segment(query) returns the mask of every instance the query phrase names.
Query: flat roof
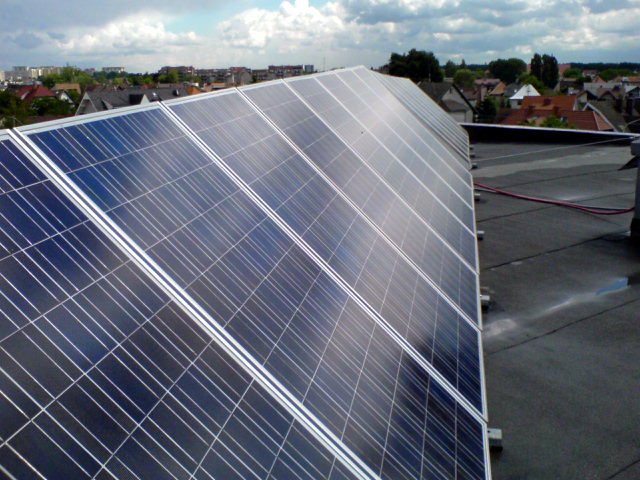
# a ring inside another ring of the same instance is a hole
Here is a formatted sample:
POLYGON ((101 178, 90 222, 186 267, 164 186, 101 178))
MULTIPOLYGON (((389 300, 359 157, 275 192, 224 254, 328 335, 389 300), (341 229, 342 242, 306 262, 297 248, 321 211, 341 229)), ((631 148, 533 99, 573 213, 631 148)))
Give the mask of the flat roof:
MULTIPOLYGON (((493 305, 485 315, 483 336, 488 398, 489 426, 503 429, 503 452, 492 454, 493 479, 640 479, 640 252, 640 246, 632 244, 627 236, 632 214, 603 217, 555 206, 533 203, 483 192, 477 204, 477 228, 486 232, 480 244, 481 286, 489 290, 493 305)), ((587 146, 520 143, 483 143, 474 144, 478 169, 473 171, 476 181, 520 193, 612 207, 629 207, 634 203, 636 170, 617 171, 631 158, 630 148, 604 144, 587 146)))

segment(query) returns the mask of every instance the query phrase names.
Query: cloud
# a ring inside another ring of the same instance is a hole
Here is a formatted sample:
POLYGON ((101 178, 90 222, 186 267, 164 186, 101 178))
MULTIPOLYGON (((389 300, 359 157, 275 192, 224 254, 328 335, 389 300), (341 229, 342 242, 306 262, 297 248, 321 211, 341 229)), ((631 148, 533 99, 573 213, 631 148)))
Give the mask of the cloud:
POLYGON ((98 3, 94 0, 70 0, 63 11, 49 8, 42 0, 6 0, 0 27, 0 41, 13 45, 3 60, 21 64, 75 63, 89 65, 122 64, 132 71, 148 69, 152 71, 165 64, 190 64, 202 67, 237 65, 257 67, 280 63, 311 63, 329 68, 357 64, 379 66, 387 61, 391 52, 405 52, 412 48, 434 51, 443 64, 449 58, 464 58, 469 63, 485 62, 500 57, 518 56, 527 60, 533 52, 552 53, 561 61, 639 60, 637 21, 640 16, 640 0, 332 0, 328 1, 288 0, 275 6, 271 3, 260 6, 246 0, 203 0, 186 4, 165 0, 130 2, 123 0, 98 3), (47 11, 47 15, 31 16, 33 11, 47 11))

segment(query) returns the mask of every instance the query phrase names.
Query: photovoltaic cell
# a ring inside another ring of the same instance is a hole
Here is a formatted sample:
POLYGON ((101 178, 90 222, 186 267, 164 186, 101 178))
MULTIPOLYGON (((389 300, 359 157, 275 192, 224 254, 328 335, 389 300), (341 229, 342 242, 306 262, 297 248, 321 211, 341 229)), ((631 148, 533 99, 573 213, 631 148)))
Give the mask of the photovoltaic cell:
POLYGON ((370 226, 278 135, 274 135, 275 130, 236 93, 231 93, 171 104, 171 108, 241 177, 291 226, 340 274, 383 314, 390 316, 390 322, 417 350, 421 349, 429 362, 442 358, 457 359, 447 368, 441 369, 447 379, 467 395, 470 402, 481 410, 480 366, 477 361, 479 336, 477 331, 450 308, 399 256, 387 247, 374 229, 370 226), (404 306, 394 305, 394 299, 407 297, 401 292, 413 292, 404 306), (443 304, 442 308, 434 310, 433 305, 443 304))
POLYGON ((11 141, 0 140, 0 221, 2 234, 0 256, 0 465, 3 478, 98 479, 325 478, 356 478, 281 405, 170 298, 39 171, 11 141))
MULTIPOLYGON (((342 70, 336 73, 352 90, 363 88, 359 93, 362 99, 366 98, 377 99, 376 103, 371 105, 381 112, 396 113, 390 119, 392 123, 402 127, 399 131, 405 133, 410 133, 414 134, 403 138, 414 140, 419 139, 423 145, 427 145, 438 152, 442 161, 435 164, 440 176, 451 178, 448 172, 455 172, 458 178, 463 179, 463 185, 469 186, 471 178, 469 171, 469 165, 451 160, 456 160, 450 149, 438 142, 436 137, 420 122, 410 112, 388 89, 383 87, 378 81, 373 80, 368 82, 362 79, 367 76, 357 75, 359 71, 362 75, 362 69, 342 70)), ((417 148, 421 148, 419 143, 411 143, 417 148)), ((453 185, 459 185, 453 179, 449 183, 453 185)))
MULTIPOLYGON (((350 124, 351 133, 347 133, 348 138, 352 138, 352 150, 324 122, 333 114, 327 112, 332 109, 347 122, 356 120, 314 79, 310 78, 288 83, 313 109, 312 111, 283 84, 272 84, 267 86, 242 90, 284 133, 295 144, 345 193, 353 191, 350 198, 357 202, 364 192, 370 193, 367 206, 358 205, 373 219, 386 215, 389 210, 396 210, 389 216, 406 218, 410 228, 420 238, 427 238, 431 231, 437 233, 437 238, 431 240, 427 250, 437 252, 448 247, 460 256, 470 265, 476 266, 475 238, 472 232, 461 222, 397 160, 370 134, 357 125, 350 124)), ((394 234, 394 229, 388 229, 390 237, 394 234)))
POLYGON ((409 79, 402 78, 379 74, 366 69, 357 68, 353 71, 366 82, 375 87, 377 80, 390 92, 410 111, 415 114, 425 127, 434 133, 443 144, 450 147, 452 152, 459 158, 465 168, 469 168, 469 138, 466 132, 453 118, 441 108, 423 91, 409 79))
MULTIPOLYGON (((63 127, 30 132, 29 136, 89 197, 192 297, 299 401, 375 472, 386 478, 449 478, 456 473, 471 478, 485 477, 484 426, 432 378, 342 289, 246 195, 158 109, 149 109, 63 127)), ((443 364, 457 365, 456 353, 443 351, 443 364)), ((346 256, 340 260, 348 267, 355 260, 346 256)), ((439 307, 436 298, 431 308, 439 307)))
MULTIPOLYGON (((440 237, 433 234, 433 230, 421 220, 409 206, 394 194, 392 190, 348 150, 344 150, 345 145, 327 129, 323 123, 282 83, 245 90, 245 94, 306 153, 319 169, 324 171, 335 184, 378 225, 380 229, 400 247, 412 261, 438 285, 473 321, 477 322, 477 295, 466 295, 465 289, 473 289, 472 285, 476 283, 474 268, 460 259, 455 250, 440 237), (308 141, 306 131, 313 131, 315 141, 308 141)), ((475 259, 475 245, 466 243, 466 256, 475 259)))
POLYGON ((454 195, 467 206, 472 208, 472 196, 470 180, 461 178, 458 173, 452 170, 449 165, 462 165, 448 152, 443 154, 440 142, 424 140, 420 137, 433 137, 423 128, 420 136, 403 123, 408 120, 418 120, 396 101, 389 105, 385 103, 389 98, 380 98, 363 82, 354 73, 346 71, 342 76, 330 73, 317 76, 317 80, 329 90, 344 106, 354 116, 375 136, 428 186, 429 177, 434 175, 447 186, 454 195), (444 160, 441 155, 446 155, 444 160))
MULTIPOLYGON (((384 131, 384 127, 380 125, 375 129, 369 130, 376 118, 368 120, 368 127, 361 118, 350 111, 335 97, 335 93, 327 89, 314 77, 306 77, 286 82, 288 86, 296 92, 316 113, 335 132, 373 169, 400 195, 407 201, 424 220, 431 224, 455 246, 455 240, 445 233, 450 229, 463 228, 470 234, 473 229, 473 213, 471 207, 467 204, 437 175, 433 169, 411 150, 391 131, 377 135, 371 133, 377 130, 384 131), (445 220, 452 223, 457 220, 458 228, 454 225, 443 228, 445 220), (443 217, 440 221, 433 221, 443 217)), ((355 97, 353 107, 359 109, 367 108, 355 97)))

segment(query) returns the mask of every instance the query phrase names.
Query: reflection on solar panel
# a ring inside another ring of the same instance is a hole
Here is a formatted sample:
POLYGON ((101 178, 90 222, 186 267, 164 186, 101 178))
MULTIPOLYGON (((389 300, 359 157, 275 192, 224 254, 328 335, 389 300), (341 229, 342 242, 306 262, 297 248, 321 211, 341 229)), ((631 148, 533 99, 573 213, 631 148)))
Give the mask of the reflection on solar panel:
POLYGON ((281 81, 241 92, 232 91, 19 130, 2 139, 0 154, 0 218, 4 253, 0 270, 0 472, 12 478, 313 478, 488 478, 485 413, 477 298, 477 267, 473 220, 456 216, 448 201, 466 202, 465 178, 438 153, 444 146, 426 148, 410 112, 387 99, 377 124, 367 126, 370 153, 358 149, 281 81), (406 148, 391 151, 387 138, 401 138, 406 148), (427 169, 438 182, 424 184, 427 169))
MULTIPOLYGON (((297 153, 258 113, 235 92, 227 94, 196 98, 186 102, 172 103, 170 108, 178 113, 209 146, 289 225, 345 280, 399 332, 406 336, 416 351, 428 338, 426 354, 430 358, 446 358, 441 350, 431 348, 432 341, 438 347, 441 342, 448 344, 447 351, 456 352, 455 360, 446 371, 452 384, 469 390, 469 400, 481 410, 480 367, 476 361, 479 338, 478 332, 446 303, 437 311, 429 299, 438 299, 437 293, 383 236, 297 153), (408 298, 399 305, 399 300, 414 291, 420 292, 416 301, 408 298), (450 326, 444 330, 439 324, 450 326), (389 275, 380 275, 385 270, 389 275)), ((397 225, 408 213, 383 213, 382 218, 391 219, 386 230, 404 231, 397 225)), ((455 268, 446 268, 442 262, 433 270, 451 272, 455 268)), ((373 209, 384 210, 385 203, 378 203, 373 209)), ((421 246, 430 245, 422 238, 421 246)), ((450 281, 460 285, 460 278, 450 281)))
POLYGON ((469 168, 469 140, 467 132, 448 114, 439 107, 429 96, 424 94, 417 85, 408 79, 378 74, 366 69, 361 68, 355 70, 357 75, 374 87, 379 85, 375 82, 380 82, 409 110, 421 121, 423 125, 433 133, 442 143, 451 147, 451 152, 456 155, 465 167, 469 168))

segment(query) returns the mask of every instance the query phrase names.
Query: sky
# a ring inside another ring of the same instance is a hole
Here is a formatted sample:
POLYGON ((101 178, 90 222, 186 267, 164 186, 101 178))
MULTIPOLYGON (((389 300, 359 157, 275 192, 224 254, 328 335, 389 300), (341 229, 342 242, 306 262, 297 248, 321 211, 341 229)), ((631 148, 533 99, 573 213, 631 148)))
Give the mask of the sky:
POLYGON ((312 64, 319 70, 360 64, 375 67, 385 64, 392 52, 402 53, 414 48, 434 52, 443 65, 447 60, 485 63, 497 58, 519 57, 528 62, 534 52, 553 54, 561 62, 640 62, 640 0, 348 0, 320 1, 298 0, 249 2, 245 0, 200 0, 193 2, 166 0, 65 0, 63 8, 53 8, 49 0, 2 0, 0 20, 0 69, 9 70, 15 65, 73 65, 81 67, 123 66, 129 72, 155 72, 163 65, 192 65, 198 68, 222 68, 230 66, 265 67, 270 64, 312 64))

